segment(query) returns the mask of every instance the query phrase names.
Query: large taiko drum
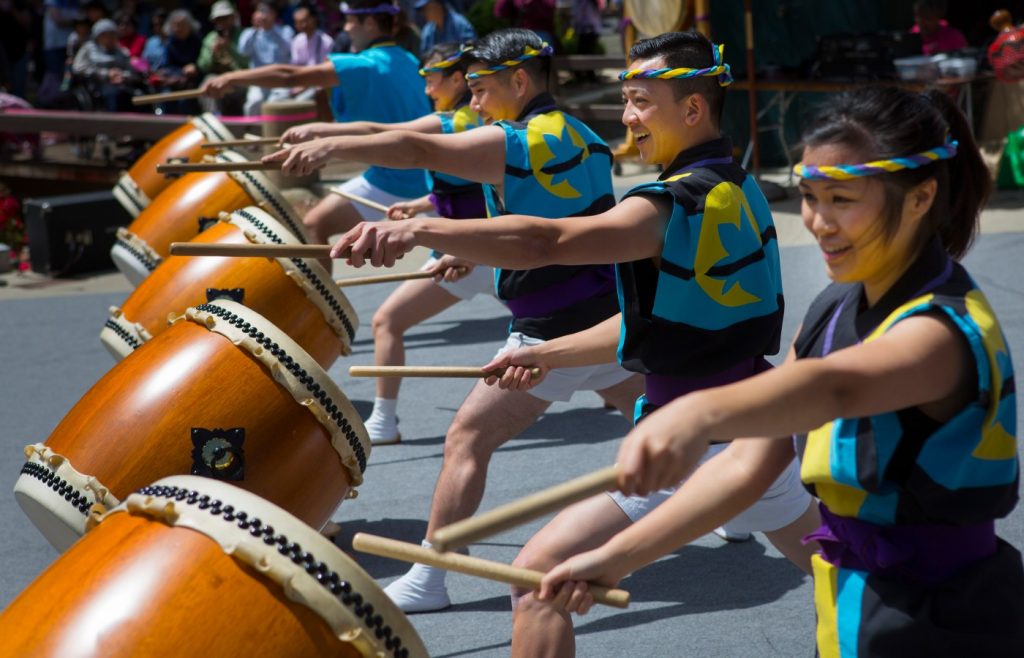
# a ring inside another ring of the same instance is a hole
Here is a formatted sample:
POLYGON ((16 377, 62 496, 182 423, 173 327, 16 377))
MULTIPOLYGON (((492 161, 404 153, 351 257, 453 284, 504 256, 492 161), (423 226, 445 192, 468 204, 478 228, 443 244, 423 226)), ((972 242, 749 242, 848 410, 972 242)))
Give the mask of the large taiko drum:
MULTIPOLYGON (((172 242, 190 240, 216 222, 221 212, 229 212, 251 205, 259 206, 274 216, 303 243, 307 241, 301 218, 275 185, 260 171, 242 171, 238 172, 198 172, 186 174, 168 187, 126 228, 118 229, 115 243, 111 250, 111 259, 133 285, 137 285, 154 270, 169 254, 169 247, 172 242)), ((249 159, 236 151, 226 150, 214 157, 215 161, 228 162, 246 161, 249 159)))
MULTIPOLYGON (((358 324, 356 314, 343 293, 316 259, 188 257, 172 256, 163 261, 129 296, 120 308, 111 308, 111 315, 100 334, 101 341, 116 359, 121 359, 169 326, 169 316, 175 317, 187 308, 224 296, 239 302, 259 313, 294 340, 324 369, 329 369, 339 355, 349 354, 358 324)), ((230 244, 298 244, 299 240, 270 214, 254 207, 248 207, 228 215, 195 238, 192 242, 230 244)))
POLYGON ((295 342, 255 312, 234 301, 218 300, 189 309, 174 325, 124 359, 99 380, 68 413, 45 442, 25 447, 28 459, 15 486, 16 497, 23 510, 59 551, 83 534, 88 516, 98 509, 110 509, 131 491, 166 476, 191 473, 233 482, 290 511, 314 527, 321 528, 344 498, 353 496, 362 479, 371 447, 359 416, 337 385, 295 342))
POLYGON ((202 143, 234 140, 234 136, 215 115, 207 113, 190 120, 160 140, 137 160, 127 173, 123 174, 113 189, 114 196, 133 218, 143 211, 160 192, 170 185, 171 180, 156 172, 156 165, 171 162, 198 162, 204 154, 202 143))
POLYGON ((164 479, 131 495, 46 570, 0 614, 0 657, 64 658, 70 656, 177 658, 181 656, 271 656, 278 658, 325 656, 419 658, 428 656, 422 641, 408 620, 367 573, 328 540, 287 512, 237 487, 204 478, 181 476, 164 479))
POLYGON ((677 30, 693 19, 694 8, 692 0, 659 0, 655 3, 648 0, 624 0, 624 14, 639 32, 649 37, 677 30))

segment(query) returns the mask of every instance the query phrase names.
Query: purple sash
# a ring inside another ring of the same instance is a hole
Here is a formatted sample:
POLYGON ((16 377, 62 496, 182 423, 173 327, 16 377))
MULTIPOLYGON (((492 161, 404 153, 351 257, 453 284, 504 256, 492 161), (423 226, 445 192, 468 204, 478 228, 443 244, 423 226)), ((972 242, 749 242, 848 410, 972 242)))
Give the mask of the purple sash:
POLYGON ((993 520, 970 526, 926 525, 881 525, 854 518, 838 516, 828 510, 823 504, 819 504, 823 525, 803 539, 804 543, 818 541, 822 549, 820 554, 828 562, 837 567, 865 571, 871 574, 930 584, 944 581, 961 569, 996 552, 997 543, 993 520))
POLYGON ((436 209, 439 215, 446 218, 458 219, 471 218, 483 218, 487 216, 486 202, 480 189, 476 187, 472 192, 451 194, 447 193, 431 193, 429 199, 436 209))
POLYGON ((544 317, 582 301, 610 293, 615 289, 614 276, 608 267, 594 267, 572 278, 513 299, 502 300, 508 307, 515 318, 534 317, 544 317))
POLYGON ((649 374, 645 375, 645 395, 649 403, 658 406, 663 406, 675 399, 694 391, 720 386, 739 381, 771 369, 772 365, 762 357, 745 360, 733 367, 715 374, 702 377, 683 377, 667 375, 649 374))

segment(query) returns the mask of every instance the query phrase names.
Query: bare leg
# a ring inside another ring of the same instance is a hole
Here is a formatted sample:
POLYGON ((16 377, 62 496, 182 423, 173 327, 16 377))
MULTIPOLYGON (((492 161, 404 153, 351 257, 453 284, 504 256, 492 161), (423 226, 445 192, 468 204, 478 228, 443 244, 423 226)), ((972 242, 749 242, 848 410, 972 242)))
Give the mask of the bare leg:
MULTIPOLYGON (((459 302, 458 298, 430 280, 415 280, 402 283, 383 303, 371 319, 373 328, 375 365, 405 365, 403 336, 408 329, 428 319, 459 302)), ((377 397, 397 400, 402 378, 377 378, 376 393, 377 397)))
POLYGON ((476 384, 458 411, 446 435, 442 468, 435 488, 427 534, 436 529, 471 516, 478 508, 483 495, 487 470, 491 456, 496 449, 532 425, 551 403, 537 398, 525 392, 507 391, 486 385, 481 381, 476 384))
MULTIPOLYGON (((528 541, 514 562, 515 566, 545 571, 573 555, 596 548, 630 525, 630 519, 609 496, 602 494, 565 509, 528 541)), ((570 615, 534 598, 533 592, 513 589, 513 620, 512 655, 526 658, 557 657, 575 656, 575 635, 570 615)))
POLYGON ((807 573, 811 574, 811 556, 818 550, 819 546, 817 542, 809 542, 806 546, 800 541, 803 537, 818 529, 821 524, 819 511, 816 503, 813 499, 803 514, 787 526, 771 532, 764 532, 767 539, 786 557, 797 566, 807 573))
MULTIPOLYGON (((327 244, 331 236, 348 231, 362 220, 361 216, 349 200, 335 194, 328 194, 303 217, 303 222, 312 243, 319 244, 327 244)), ((331 259, 327 258, 319 261, 329 272, 333 272, 331 259)))
POLYGON ((638 397, 644 393, 645 381, 642 375, 636 374, 631 376, 619 384, 596 392, 605 400, 606 404, 618 409, 629 421, 633 421, 635 403, 638 397))

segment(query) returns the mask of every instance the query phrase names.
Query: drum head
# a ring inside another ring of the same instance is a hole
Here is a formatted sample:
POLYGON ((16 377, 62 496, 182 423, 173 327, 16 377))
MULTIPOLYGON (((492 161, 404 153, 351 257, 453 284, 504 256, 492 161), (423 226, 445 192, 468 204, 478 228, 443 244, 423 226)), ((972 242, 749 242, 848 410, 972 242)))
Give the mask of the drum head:
POLYGON ((625 11, 638 31, 646 36, 651 37, 664 33, 677 30, 683 25, 691 8, 691 0, 659 0, 655 2, 648 0, 625 0, 625 11))

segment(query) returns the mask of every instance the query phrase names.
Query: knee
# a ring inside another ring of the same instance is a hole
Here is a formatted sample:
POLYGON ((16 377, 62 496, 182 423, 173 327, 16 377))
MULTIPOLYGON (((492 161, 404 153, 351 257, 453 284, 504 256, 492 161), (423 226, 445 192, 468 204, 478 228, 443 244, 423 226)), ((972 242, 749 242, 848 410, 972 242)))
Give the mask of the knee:
POLYGON ((322 243, 326 241, 329 236, 325 235, 321 235, 325 220, 322 210, 317 207, 310 209, 302 219, 303 224, 311 238, 316 242, 322 243))
POLYGON ((492 451, 486 446, 479 429, 470 424, 460 421, 457 416, 446 434, 444 448, 444 459, 446 463, 457 462, 469 465, 486 463, 490 458, 492 451))
POLYGON ((406 328, 401 326, 395 320, 386 306, 377 311, 374 315, 371 323, 373 336, 377 339, 383 336, 394 336, 399 337, 403 335, 406 328))
MULTIPOLYGON (((535 538, 523 548, 511 564, 515 567, 545 572, 561 562, 564 558, 558 555, 542 542, 538 543, 535 538)), ((533 596, 528 596, 534 593, 532 589, 513 586, 511 590, 511 597, 513 609, 519 612, 521 606, 526 606, 523 610, 528 610, 530 606, 538 605, 540 606, 547 605, 536 600, 533 596)))

